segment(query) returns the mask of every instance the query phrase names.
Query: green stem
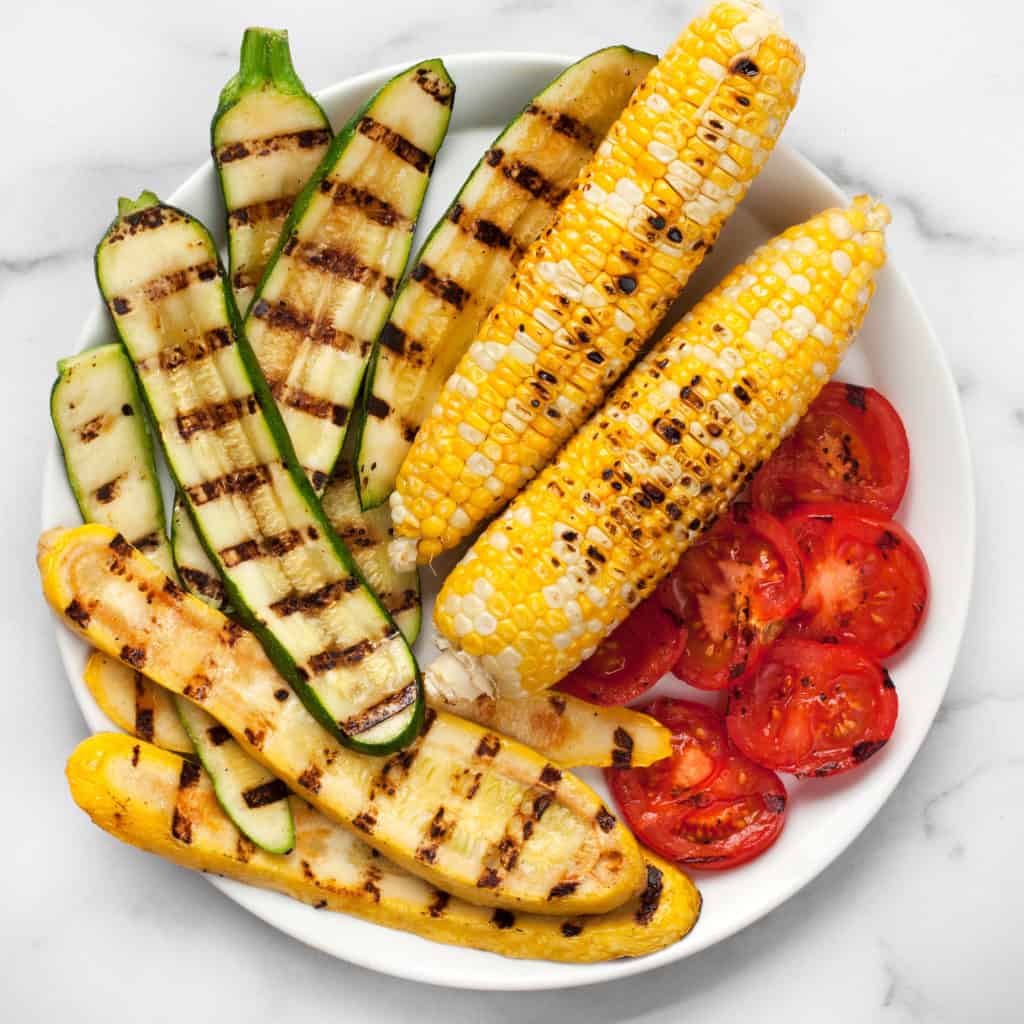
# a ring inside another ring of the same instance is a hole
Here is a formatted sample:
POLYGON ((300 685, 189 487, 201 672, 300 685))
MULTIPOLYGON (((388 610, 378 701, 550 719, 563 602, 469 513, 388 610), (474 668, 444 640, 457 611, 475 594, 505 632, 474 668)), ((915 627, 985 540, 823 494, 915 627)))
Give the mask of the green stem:
POLYGON ((133 200, 123 196, 118 198, 118 218, 122 218, 126 216, 152 206, 158 205, 161 201, 152 191, 144 190, 137 199, 133 200))

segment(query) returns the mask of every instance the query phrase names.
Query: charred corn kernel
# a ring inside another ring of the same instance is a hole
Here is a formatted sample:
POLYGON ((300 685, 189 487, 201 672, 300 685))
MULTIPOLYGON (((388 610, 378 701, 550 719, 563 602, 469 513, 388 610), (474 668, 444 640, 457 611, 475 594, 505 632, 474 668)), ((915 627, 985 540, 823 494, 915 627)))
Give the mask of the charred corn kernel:
POLYGON ((392 501, 397 540, 392 551, 397 565, 426 560, 457 543, 505 505, 587 418, 638 352, 713 242, 773 147, 797 98, 803 62, 798 48, 782 34, 780 21, 751 0, 724 0, 691 25, 641 85, 561 205, 553 225, 525 254, 512 281, 442 392, 438 404, 422 426, 400 472, 392 501), (464 516, 432 514, 429 534, 411 502, 421 478, 437 484, 438 457, 455 451, 464 464, 456 475, 443 466, 444 493, 454 497, 457 483, 468 482, 482 501, 456 500, 464 516), (446 520, 440 535, 433 528, 436 517, 446 520), (482 481, 496 481, 488 491, 482 481))
POLYGON ((481 666, 507 695, 550 687, 581 662, 666 575, 694 538, 712 524, 792 428, 838 365, 866 312, 885 253, 883 232, 890 219, 886 207, 867 197, 858 197, 849 208, 828 211, 767 243, 702 300, 637 366, 556 459, 481 536, 446 581, 434 606, 437 629, 454 646, 477 656, 481 666), (492 619, 513 623, 518 630, 479 628, 492 619), (794 253, 807 257, 798 272, 787 259, 794 253), (503 596, 500 609, 486 594, 503 596), (814 258, 827 255, 825 268, 814 258))

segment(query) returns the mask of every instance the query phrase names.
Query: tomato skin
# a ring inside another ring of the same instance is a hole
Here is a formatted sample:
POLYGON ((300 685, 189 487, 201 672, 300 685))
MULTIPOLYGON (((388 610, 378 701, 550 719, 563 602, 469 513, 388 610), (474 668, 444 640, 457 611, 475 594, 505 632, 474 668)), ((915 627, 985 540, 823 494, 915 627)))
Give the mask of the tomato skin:
POLYGON ((824 644, 797 638, 781 639, 755 675, 731 691, 726 721, 729 738, 740 751, 757 763, 774 770, 804 777, 822 777, 846 772, 864 763, 887 743, 894 730, 898 714, 898 699, 890 675, 860 648, 847 644, 824 644))
POLYGON ((748 862, 763 853, 777 840, 785 821, 787 799, 784 784, 774 772, 752 762, 730 744, 722 716, 708 706, 664 697, 643 709, 672 730, 673 756, 648 768, 606 769, 606 778, 625 820, 643 844, 665 857, 690 868, 723 870, 748 862))
POLYGON ((787 616, 799 605, 804 589, 799 551, 787 529, 776 517, 739 502, 712 530, 685 553, 674 571, 662 584, 657 593, 683 624, 688 632, 681 656, 673 669, 675 675, 695 688, 711 691, 722 690, 752 671, 780 632, 787 616))
POLYGON ((904 424, 890 402, 876 390, 837 382, 827 384, 795 429, 756 476, 751 490, 754 506, 784 517, 798 504, 842 500, 871 506, 887 517, 895 514, 905 494, 909 475, 910 451, 904 424))
POLYGON ((605 706, 623 705, 641 696, 671 670, 683 646, 685 635, 674 618, 665 609, 655 594, 636 607, 628 618, 601 643, 595 653, 560 682, 556 689, 595 704, 605 706))
POLYGON ((908 645, 923 624, 929 593, 929 576, 924 556, 909 533, 899 524, 885 518, 871 508, 842 502, 800 506, 784 521, 799 549, 806 588, 800 608, 791 617, 785 633, 816 640, 859 644, 874 658, 885 659, 908 645))

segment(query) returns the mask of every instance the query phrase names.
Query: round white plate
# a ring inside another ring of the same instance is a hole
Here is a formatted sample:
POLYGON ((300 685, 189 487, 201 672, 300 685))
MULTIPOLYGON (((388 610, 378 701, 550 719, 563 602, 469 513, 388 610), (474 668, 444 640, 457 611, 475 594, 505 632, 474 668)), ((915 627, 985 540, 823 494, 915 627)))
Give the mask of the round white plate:
MULTIPOLYGON (((209 879, 229 897, 283 931, 340 958, 403 978, 463 988, 525 990, 578 986, 640 973, 694 954, 741 930, 779 905, 828 866, 865 827, 901 779, 929 729, 944 694, 964 627, 974 562, 974 500, 966 437, 956 389, 941 349, 904 277, 891 264, 881 275, 876 298, 862 334, 842 369, 841 378, 881 389, 893 402, 905 421, 913 452, 911 483, 900 517, 929 558, 933 589, 927 625, 910 650, 892 666, 902 705, 893 741, 865 769, 833 780, 786 782, 792 800, 789 821, 778 843, 758 860, 733 872, 695 876, 704 896, 703 916, 692 933, 678 944, 645 958, 594 965, 570 965, 505 959, 492 954, 442 945, 341 915, 320 912, 282 896, 218 878, 209 879)), ((444 59, 459 88, 450 131, 439 159, 421 222, 421 236, 441 213, 470 169, 499 130, 540 88, 571 61, 569 57, 498 52, 455 55, 444 59)), ((795 152, 781 145, 722 235, 721 241, 683 296, 690 303, 769 236, 845 199, 835 185, 795 152)), ((223 237, 223 211, 212 163, 208 161, 168 198, 204 221, 219 237, 223 237)), ((358 76, 324 90, 318 98, 337 127, 401 67, 396 66, 358 76)), ((75 524, 79 519, 54 442, 46 465, 42 515, 44 527, 75 524)), ((90 727, 98 732, 112 728, 80 680, 88 648, 68 631, 58 627, 57 639, 72 688, 90 727)), ((80 338, 83 347, 113 339, 113 333, 99 300, 80 338)), ((433 635, 429 617, 416 649, 424 662, 431 660, 433 635)), ((424 571, 425 595, 430 602, 440 579, 424 571)), ((670 678, 659 685, 663 691, 682 693, 686 688, 670 678)), ((600 772, 580 773, 605 793, 600 772)))

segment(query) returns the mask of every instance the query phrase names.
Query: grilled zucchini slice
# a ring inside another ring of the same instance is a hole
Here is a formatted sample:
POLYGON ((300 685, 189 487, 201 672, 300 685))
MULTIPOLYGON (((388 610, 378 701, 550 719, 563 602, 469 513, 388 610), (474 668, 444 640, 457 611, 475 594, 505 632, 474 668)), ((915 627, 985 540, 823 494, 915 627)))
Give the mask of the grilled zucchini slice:
POLYGON ((266 855, 255 849, 232 826, 216 804, 208 775, 177 756, 124 736, 102 734, 85 739, 69 758, 66 773, 72 796, 95 824, 120 840, 192 869, 211 872, 283 893, 315 907, 339 911, 440 942, 491 951, 505 956, 581 963, 648 954, 676 942, 690 931, 700 914, 700 893, 685 875, 653 855, 645 853, 645 885, 642 893, 619 908, 597 917, 545 916, 484 908, 449 895, 393 865, 356 836, 334 824, 299 798, 291 798, 296 826, 296 848, 286 857, 266 855))
POLYGON ((430 59, 392 78, 335 138, 321 164, 295 202, 246 318, 246 332, 280 410, 299 460, 317 491, 323 490, 338 459, 371 348, 385 322, 409 254, 413 232, 437 151, 446 133, 455 89, 441 61, 430 59))
POLYGON ((615 45, 596 52, 568 68, 534 98, 494 141, 424 244, 374 348, 361 408, 357 479, 364 509, 386 502, 413 437, 488 312, 501 295, 520 256, 551 222, 558 202, 622 110, 637 85, 656 62, 655 56, 615 45))
POLYGON ((370 753, 386 753, 408 743, 421 727, 424 707, 420 674, 410 648, 330 526, 295 457, 292 445, 238 320, 237 311, 208 231, 193 218, 145 193, 134 203, 123 199, 118 216, 96 250, 97 278, 117 329, 134 364, 171 472, 202 542, 221 577, 233 609, 257 634, 277 667, 322 724, 347 744, 370 753))
MULTIPOLYGON (((100 520, 106 525, 140 537, 162 569, 172 573, 169 543, 165 532, 163 501, 153 459, 152 445, 130 361, 120 345, 111 345, 62 362, 52 402, 70 480, 87 481, 118 471, 98 492, 82 484, 81 510, 86 521, 100 520), (105 489, 111 491, 111 500, 101 500, 105 489)), ((133 668, 95 652, 87 665, 84 681, 114 722, 136 735, 191 753, 193 748, 215 780, 217 793, 228 815, 245 834, 271 853, 289 850, 294 842, 293 823, 282 785, 240 748, 230 735, 198 708, 190 709, 182 698, 165 693, 133 668), (275 801, 271 794, 281 789, 275 801)))
POLYGON ((145 408, 138 391, 132 365, 120 344, 114 343, 88 350, 58 363, 58 375, 51 392, 51 417, 62 449, 67 477, 84 520, 114 527, 168 573, 173 564, 164 526, 164 509, 154 463, 153 450, 145 419, 145 408))
POLYGON ((588 786, 522 745, 446 713, 429 714, 426 728, 412 745, 391 757, 368 757, 336 743, 289 693, 257 639, 216 610, 179 590, 159 569, 109 528, 90 525, 47 533, 40 541, 40 570, 46 597, 68 624, 102 651, 131 663, 161 685, 196 702, 227 728, 245 749, 329 817, 371 839, 374 846, 404 868, 465 899, 490 906, 547 914, 599 913, 619 906, 642 889, 646 869, 635 840, 588 786))
POLYGON ((243 35, 238 73, 223 88, 211 127, 211 148, 228 214, 229 275, 239 309, 245 311, 280 234, 294 200, 321 161, 333 136, 329 121, 317 102, 305 89, 292 64, 287 32, 263 28, 248 28, 243 35))

